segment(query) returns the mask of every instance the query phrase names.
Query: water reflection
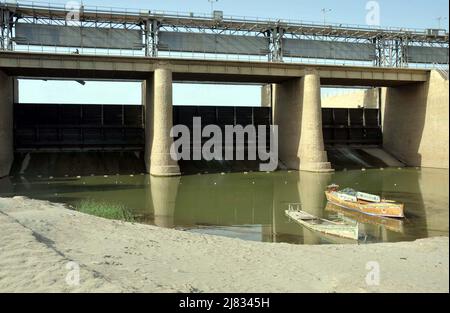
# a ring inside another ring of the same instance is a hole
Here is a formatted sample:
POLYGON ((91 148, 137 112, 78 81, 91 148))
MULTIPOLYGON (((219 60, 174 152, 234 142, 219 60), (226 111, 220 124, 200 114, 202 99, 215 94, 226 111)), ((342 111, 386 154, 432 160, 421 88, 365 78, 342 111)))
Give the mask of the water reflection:
POLYGON ((391 223, 354 216, 346 216, 359 222, 361 243, 413 240, 430 236, 448 236, 448 171, 444 170, 386 169, 387 170, 346 171, 329 174, 320 174, 304 172, 243 173, 216 175, 196 175, 170 178, 150 177, 146 175, 114 176, 105 177, 101 176, 74 178, 55 178, 17 177, 0 180, 0 196, 12 196, 19 195, 76 205, 80 200, 88 198, 93 200, 120 203, 132 211, 139 221, 163 227, 183 229, 187 231, 241 238, 247 240, 274 242, 285 242, 301 244, 346 243, 341 240, 333 240, 290 221, 284 214, 290 203, 301 203, 301 208, 307 212, 318 217, 328 218, 344 213, 328 208, 324 192, 328 184, 336 183, 343 187, 349 187, 380 195, 386 198, 405 203, 407 218, 401 223, 391 223))
POLYGON ((154 224, 157 226, 168 228, 173 228, 175 225, 174 221, 175 209, 177 198, 178 189, 181 177, 172 177, 166 178, 149 176, 147 179, 150 181, 151 191, 151 195, 153 208, 154 224))
MULTIPOLYGON (((298 186, 302 210, 310 214, 319 218, 324 217, 325 213, 324 208, 326 204, 326 199, 324 192, 327 186, 331 183, 332 175, 331 173, 320 173, 300 172, 298 186)), ((303 229, 303 244, 320 244, 321 240, 320 235, 308 229, 303 229)))

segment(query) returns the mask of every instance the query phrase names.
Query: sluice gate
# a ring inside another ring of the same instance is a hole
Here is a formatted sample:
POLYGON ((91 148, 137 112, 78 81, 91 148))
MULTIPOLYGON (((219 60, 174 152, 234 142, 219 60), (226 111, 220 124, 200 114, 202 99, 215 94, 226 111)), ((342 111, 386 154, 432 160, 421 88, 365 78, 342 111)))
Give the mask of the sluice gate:
MULTIPOLYGON (((144 106, 138 105, 41 104, 23 103, 15 103, 14 108, 14 146, 16 151, 61 150, 142 150, 145 144, 145 131, 144 106)), ((382 145, 382 136, 380 114, 379 109, 327 109, 322 109, 324 141, 326 145, 382 145)), ((230 107, 208 106, 173 106, 173 125, 186 125, 192 131, 194 117, 200 117, 202 126, 211 125, 218 125, 223 132, 226 125, 240 125, 244 127, 249 125, 269 127, 272 123, 272 111, 270 107, 230 107)), ((269 130, 267 134, 269 140, 269 130)))

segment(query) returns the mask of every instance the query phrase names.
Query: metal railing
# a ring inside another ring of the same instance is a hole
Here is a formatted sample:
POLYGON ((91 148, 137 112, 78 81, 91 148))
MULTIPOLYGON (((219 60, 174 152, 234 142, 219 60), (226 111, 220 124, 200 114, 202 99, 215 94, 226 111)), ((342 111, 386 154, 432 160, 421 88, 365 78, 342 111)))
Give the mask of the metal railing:
MULTIPOLYGON (((147 57, 145 54, 145 49, 140 50, 118 49, 93 48, 73 47, 47 46, 42 46, 18 44, 14 44, 13 51, 21 52, 40 53, 69 54, 76 54, 98 56, 113 56, 136 57, 147 57)), ((158 52, 157 58, 178 59, 203 60, 232 61, 255 62, 268 62, 268 55, 234 54, 216 54, 208 52, 183 52, 166 50, 158 52)), ((296 64, 327 65, 352 66, 363 67, 375 67, 374 63, 369 61, 344 60, 336 59, 323 59, 305 58, 283 57, 283 63, 296 64)), ((404 68, 421 69, 436 69, 437 65, 432 63, 428 64, 422 63, 410 63, 404 68)), ((440 67, 445 68, 442 64, 440 67)))
POLYGON ((434 69, 439 72, 439 73, 445 80, 449 80, 449 64, 443 65, 444 64, 433 63, 433 69, 434 69))
MULTIPOLYGON (((239 22, 279 24, 300 25, 302 26, 331 27, 339 29, 374 30, 390 32, 401 32, 408 33, 425 34, 427 30, 422 28, 394 27, 387 27, 375 25, 366 25, 347 23, 326 23, 314 21, 290 19, 268 18, 233 15, 229 15, 223 14, 223 20, 239 22)), ((213 19, 212 13, 199 13, 178 11, 152 10, 132 8, 127 8, 100 6, 83 5, 83 12, 88 12, 102 14, 118 14, 127 16, 146 17, 159 16, 192 19, 213 19)), ((15 8, 45 9, 64 12, 69 10, 64 3, 52 3, 37 1, 19 0, 2 0, 0 3, 8 7, 15 8)), ((440 31, 448 34, 448 30, 442 29, 440 31)))
MULTIPOLYGON (((133 49, 116 49, 73 47, 47 46, 41 46, 26 44, 22 42, 15 42, 13 45, 13 51, 44 53, 78 54, 89 55, 124 56, 146 57, 145 48, 132 50, 133 49)), ((350 24, 340 24, 311 22, 299 21, 284 19, 278 20, 266 18, 239 16, 230 16, 224 15, 223 19, 231 21, 240 21, 256 23, 287 23, 291 25, 325 27, 340 29, 373 30, 424 34, 426 31, 422 29, 404 28, 393 27, 385 28, 374 26, 350 24)), ((268 62, 270 57, 266 55, 236 54, 224 54, 207 52, 189 51, 180 52, 167 50, 169 51, 159 51, 156 57, 163 58, 180 58, 204 60, 218 60, 268 62)), ((136 9, 122 8, 114 8, 98 6, 91 6, 87 5, 83 7, 83 12, 91 12, 109 14, 120 14, 129 16, 146 17, 154 16, 188 18, 193 19, 197 18, 202 19, 212 19, 211 14, 205 14, 164 11, 152 11, 136 9)), ((375 66, 374 62, 368 61, 347 60, 337 59, 326 59, 287 57, 283 57, 283 63, 326 65, 359 66, 371 67, 375 66)), ((68 10, 65 4, 59 3, 49 3, 37 1, 24 1, 0 0, 0 4, 8 8, 17 7, 37 9, 43 9, 56 11, 67 12, 68 10)), ((433 68, 434 64, 415 64, 411 63, 406 67, 411 68, 426 69, 433 68)))

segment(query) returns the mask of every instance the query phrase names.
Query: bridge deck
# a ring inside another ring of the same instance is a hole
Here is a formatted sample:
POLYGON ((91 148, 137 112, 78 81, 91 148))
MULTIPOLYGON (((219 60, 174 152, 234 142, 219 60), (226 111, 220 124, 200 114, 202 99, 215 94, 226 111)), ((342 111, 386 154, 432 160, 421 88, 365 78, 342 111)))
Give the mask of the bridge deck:
POLYGON ((157 67, 166 66, 173 70, 174 80, 183 81, 238 82, 259 83, 275 83, 302 76, 308 68, 318 69, 323 85, 361 86, 395 86, 427 81, 429 70, 400 68, 360 67, 348 66, 322 65, 237 61, 226 61, 158 58, 113 56, 94 56, 90 55, 7 52, 1 51, 0 56, 0 69, 11 76, 49 78, 117 79, 141 80, 148 78, 157 67))

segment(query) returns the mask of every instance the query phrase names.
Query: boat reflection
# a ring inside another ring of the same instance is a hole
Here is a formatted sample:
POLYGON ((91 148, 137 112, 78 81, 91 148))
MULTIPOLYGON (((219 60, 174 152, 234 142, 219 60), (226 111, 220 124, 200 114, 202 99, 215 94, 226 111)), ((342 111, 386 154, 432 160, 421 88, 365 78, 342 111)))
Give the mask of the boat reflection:
POLYGON ((365 224, 369 224, 378 226, 382 226, 391 231, 399 233, 404 233, 404 224, 402 220, 398 219, 388 218, 382 217, 372 216, 362 213, 355 211, 345 209, 338 206, 329 202, 328 202, 325 208, 326 211, 331 212, 337 213, 339 215, 344 216, 352 220, 365 224))

